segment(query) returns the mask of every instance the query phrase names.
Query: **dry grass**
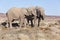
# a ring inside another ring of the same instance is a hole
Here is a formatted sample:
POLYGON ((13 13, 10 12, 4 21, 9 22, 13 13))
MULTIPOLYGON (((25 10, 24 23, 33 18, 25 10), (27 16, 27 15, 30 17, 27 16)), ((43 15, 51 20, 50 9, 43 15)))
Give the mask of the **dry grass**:
POLYGON ((21 28, 20 27, 16 28, 12 27, 14 28, 5 28, 5 27, 0 25, 0 40, 60 40, 60 20, 55 19, 57 18, 53 19, 53 17, 50 21, 50 19, 45 19, 47 20, 43 21, 40 23, 40 27, 35 27, 31 28, 30 26, 21 28))

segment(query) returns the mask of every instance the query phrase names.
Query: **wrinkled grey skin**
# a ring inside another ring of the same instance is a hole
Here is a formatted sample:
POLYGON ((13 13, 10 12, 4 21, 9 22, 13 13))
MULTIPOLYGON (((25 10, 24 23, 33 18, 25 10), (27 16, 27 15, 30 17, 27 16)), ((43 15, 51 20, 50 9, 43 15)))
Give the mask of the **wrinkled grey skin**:
POLYGON ((18 19, 19 22, 21 24, 19 25, 20 27, 23 26, 24 21, 25 17, 24 15, 26 15, 24 14, 28 15, 26 9, 24 8, 20 8, 12 7, 12 8, 8 10, 6 14, 8 21, 7 20, 8 26, 6 26, 12 28, 12 20, 14 19, 18 19))
MULTIPOLYGON (((36 6, 37 7, 29 7, 28 10, 30 15, 34 14, 32 15, 35 15, 30 18, 32 19, 33 17, 34 21, 34 26, 36 26, 36 21, 38 18, 38 28, 40 25, 39 26, 41 19, 44 20, 45 14, 44 13, 44 9, 40 7, 36 6)), ((28 23, 29 23, 29 22, 28 21, 28 23)))

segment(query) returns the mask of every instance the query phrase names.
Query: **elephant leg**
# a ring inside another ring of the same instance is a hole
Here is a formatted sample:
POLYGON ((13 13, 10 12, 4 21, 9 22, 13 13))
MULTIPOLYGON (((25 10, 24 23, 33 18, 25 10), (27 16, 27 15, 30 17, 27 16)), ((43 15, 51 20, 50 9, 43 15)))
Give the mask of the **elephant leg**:
POLYGON ((12 28, 12 22, 11 21, 7 21, 7 29, 8 27, 12 28))
POLYGON ((25 22, 25 18, 23 18, 22 20, 22 24, 23 28, 25 25, 24 20, 25 22))
POLYGON ((24 18, 21 18, 20 25, 20 27, 22 27, 24 23, 24 18))
POLYGON ((18 19, 19 23, 19 27, 21 30, 21 18, 18 19))
POLYGON ((7 24, 6 28, 10 27, 9 26, 9 22, 7 20, 7 24))
POLYGON ((22 23, 21 19, 22 20, 21 18, 19 23, 21 23, 19 25, 21 29, 22 23))
POLYGON ((27 21, 28 20, 24 19, 24 25, 26 28, 27 21))
POLYGON ((8 22, 7 23, 7 27, 13 28, 12 27, 12 22, 10 21, 8 22))
POLYGON ((38 18, 38 28, 40 25, 40 18, 38 18))
POLYGON ((9 25, 9 27, 12 28, 12 22, 10 20, 9 25))
POLYGON ((10 27, 10 22, 8 17, 7 24, 6 28, 7 26, 7 28, 10 27))
POLYGON ((31 20, 31 27, 34 27, 33 22, 33 20, 31 20))
POLYGON ((27 26, 29 26, 29 19, 27 19, 27 26))
POLYGON ((36 17, 34 17, 34 25, 36 28, 36 17))

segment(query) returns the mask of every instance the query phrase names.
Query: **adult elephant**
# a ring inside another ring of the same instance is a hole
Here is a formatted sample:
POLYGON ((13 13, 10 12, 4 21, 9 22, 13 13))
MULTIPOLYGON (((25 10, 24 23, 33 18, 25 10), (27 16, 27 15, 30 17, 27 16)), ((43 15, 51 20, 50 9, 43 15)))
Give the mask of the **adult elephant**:
POLYGON ((20 24, 19 26, 21 27, 23 24, 25 19, 25 15, 29 15, 27 14, 27 10, 24 8, 19 8, 13 7, 9 9, 6 14, 8 21, 7 19, 8 26, 6 26, 12 28, 12 20, 14 19, 18 19, 18 20, 20 24))
POLYGON ((29 7, 28 10, 30 14, 31 15, 35 15, 31 17, 34 18, 34 26, 36 26, 36 21, 38 18, 38 28, 41 20, 42 19, 43 21, 45 17, 44 10, 42 7, 37 6, 33 7, 35 6, 31 7, 29 7))
POLYGON ((35 7, 37 16, 38 22, 38 28, 40 25, 41 18, 43 21, 45 17, 45 12, 44 14, 45 10, 41 7, 37 6, 35 7))

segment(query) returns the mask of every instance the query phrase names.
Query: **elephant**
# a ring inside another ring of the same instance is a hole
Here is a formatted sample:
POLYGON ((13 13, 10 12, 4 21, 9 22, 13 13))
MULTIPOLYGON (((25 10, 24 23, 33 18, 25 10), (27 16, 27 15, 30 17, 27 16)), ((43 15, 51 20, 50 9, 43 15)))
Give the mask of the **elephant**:
POLYGON ((36 11, 38 22, 38 28, 40 25, 41 18, 43 21, 45 17, 45 13, 43 12, 45 12, 43 8, 41 7, 36 6, 36 11))
POLYGON ((13 19, 18 19, 20 28, 22 26, 23 26, 24 21, 25 19, 25 15, 28 15, 27 10, 24 8, 19 8, 13 7, 9 9, 6 13, 7 18, 8 20, 7 21, 8 25, 7 23, 8 26, 6 26, 12 28, 12 23, 13 19))
POLYGON ((40 7, 36 6, 33 7, 23 8, 19 8, 13 7, 9 9, 6 13, 6 14, 8 21, 7 20, 8 26, 6 27, 10 26, 8 27, 12 28, 12 21, 13 23, 14 19, 18 19, 18 20, 20 24, 19 26, 21 27, 24 23, 25 27, 26 25, 25 19, 26 19, 28 26, 29 24, 29 20, 31 23, 32 28, 34 26, 36 26, 36 21, 38 18, 38 27, 40 23, 41 18, 43 20, 44 20, 45 14, 44 13, 44 9, 40 7), (35 21, 33 21, 33 20, 34 20, 35 21), (33 23, 34 22, 34 25, 33 23))
MULTIPOLYGON (((35 6, 31 7, 29 7, 28 10, 30 15, 34 15, 30 18, 32 19, 33 17, 34 22, 34 26, 36 26, 36 21, 38 18, 38 28, 39 26, 41 18, 43 21, 45 17, 44 10, 42 7, 37 6, 33 7, 35 6)), ((28 23, 29 23, 29 22, 28 21, 28 23)))

